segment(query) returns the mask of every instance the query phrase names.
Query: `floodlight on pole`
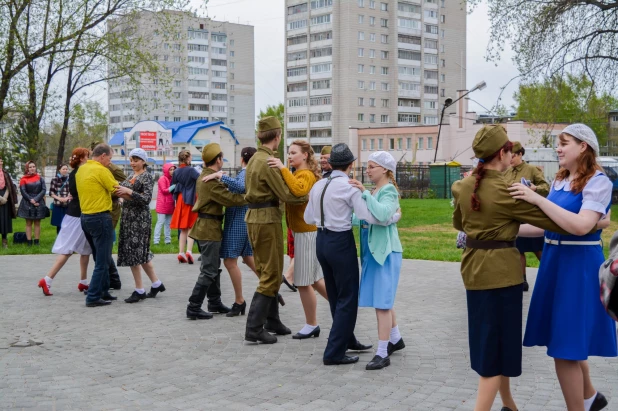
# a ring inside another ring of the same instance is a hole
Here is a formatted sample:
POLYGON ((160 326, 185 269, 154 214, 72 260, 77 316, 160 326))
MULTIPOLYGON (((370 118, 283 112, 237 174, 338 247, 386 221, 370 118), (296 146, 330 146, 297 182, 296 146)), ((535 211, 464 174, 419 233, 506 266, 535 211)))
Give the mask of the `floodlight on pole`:
POLYGON ((442 123, 445 109, 466 96, 476 90, 481 90, 485 89, 487 85, 485 81, 480 81, 482 82, 477 83, 473 88, 454 100, 451 98, 447 98, 445 99, 441 113, 439 124, 439 128, 437 138, 435 151, 433 163, 437 162, 436 161, 440 136, 442 123))

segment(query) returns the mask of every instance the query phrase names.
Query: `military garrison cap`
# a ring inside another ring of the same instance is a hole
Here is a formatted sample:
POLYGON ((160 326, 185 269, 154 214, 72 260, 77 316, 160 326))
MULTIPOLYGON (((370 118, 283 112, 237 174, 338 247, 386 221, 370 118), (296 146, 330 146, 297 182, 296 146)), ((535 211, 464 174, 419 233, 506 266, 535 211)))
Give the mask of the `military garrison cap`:
POLYGON ((518 141, 513 141, 513 147, 512 151, 513 153, 517 153, 519 151, 523 148, 522 144, 518 141))
POLYGON ((216 143, 209 143, 203 148, 202 153, 202 158, 205 163, 209 163, 210 162, 222 152, 220 145, 216 143))
POLYGON ((280 122, 277 118, 273 116, 268 116, 270 117, 265 117, 259 120, 258 127, 258 131, 260 132, 264 132, 277 129, 281 129, 282 127, 280 122))
POLYGON ((331 154, 332 148, 332 146, 324 146, 321 151, 321 155, 327 155, 331 154))
POLYGON ((502 148, 508 141, 508 137, 505 128, 501 125, 485 125, 477 132, 473 142, 472 147, 476 157, 480 159, 484 159, 490 157, 502 148))

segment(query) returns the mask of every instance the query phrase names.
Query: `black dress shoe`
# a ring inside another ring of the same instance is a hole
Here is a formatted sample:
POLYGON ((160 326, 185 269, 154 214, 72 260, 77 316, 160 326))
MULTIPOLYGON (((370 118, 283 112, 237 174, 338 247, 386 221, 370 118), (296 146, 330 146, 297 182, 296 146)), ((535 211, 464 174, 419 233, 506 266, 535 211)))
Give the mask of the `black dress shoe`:
POLYGON ((503 407, 502 406, 501 411, 518 411, 516 410, 512 410, 508 407, 503 407))
POLYGON ((384 358, 378 355, 375 355, 371 361, 366 365, 366 370, 378 370, 386 367, 390 365, 390 358, 388 357, 384 358))
POLYGON ((299 332, 292 336, 293 339, 307 339, 313 337, 319 337, 320 333, 320 328, 321 327, 317 326, 314 330, 307 334, 303 334, 299 332))
POLYGON ((324 365, 341 365, 352 364, 358 362, 359 358, 358 356, 345 356, 340 360, 330 360, 324 359, 323 361, 324 365))
POLYGON ((211 319, 213 318, 213 314, 205 311, 200 308, 198 309, 193 309, 188 306, 186 311, 186 315, 188 319, 193 320, 204 320, 211 319))
POLYGON ((110 295, 112 294, 107 294, 102 297, 103 300, 108 301, 114 301, 118 299, 118 297, 114 296, 110 295))
POLYGON ((245 300, 242 304, 238 304, 234 302, 231 309, 229 313, 226 314, 226 317, 233 317, 241 315, 245 315, 246 307, 246 302, 245 300))
POLYGON ((106 306, 111 305, 111 301, 107 301, 103 299, 99 299, 99 300, 91 302, 87 302, 86 305, 87 307, 91 307, 106 306))
POLYGON ((265 331, 279 335, 287 335, 291 334, 291 330, 283 324, 280 322, 277 324, 272 324, 268 322, 263 326, 265 331))
POLYGON ((146 294, 146 298, 155 298, 158 293, 166 291, 166 289, 162 282, 159 287, 154 288, 152 286, 150 292, 146 294))
POLYGON ((405 348, 405 344, 402 338, 400 338, 400 340, 395 344, 393 344, 389 341, 387 348, 387 352, 389 356, 396 351, 403 350, 401 349, 405 348))
POLYGON ((129 298, 125 299, 124 301, 127 303, 136 303, 146 299, 146 293, 141 294, 136 291, 134 291, 129 298))
POLYGON ((599 411, 606 407, 608 405, 608 401, 607 400, 603 394, 599 392, 597 392, 597 394, 593 403, 590 409, 590 411, 599 411))
POLYGON ((108 288, 115 290, 120 290, 121 288, 121 282, 110 282, 110 287, 108 288))
POLYGON ((289 283, 285 277, 286 276, 282 276, 282 280, 283 282, 291 291, 296 292, 298 291, 296 286, 292 284, 289 283))
POLYGON ((222 302, 217 303, 219 304, 208 304, 208 311, 212 313, 217 313, 226 314, 230 312, 231 311, 229 307, 225 306, 222 302))
POLYGON ((357 339, 356 343, 352 344, 349 344, 347 348, 348 351, 366 351, 372 348, 373 345, 372 344, 366 345, 361 344, 357 339))

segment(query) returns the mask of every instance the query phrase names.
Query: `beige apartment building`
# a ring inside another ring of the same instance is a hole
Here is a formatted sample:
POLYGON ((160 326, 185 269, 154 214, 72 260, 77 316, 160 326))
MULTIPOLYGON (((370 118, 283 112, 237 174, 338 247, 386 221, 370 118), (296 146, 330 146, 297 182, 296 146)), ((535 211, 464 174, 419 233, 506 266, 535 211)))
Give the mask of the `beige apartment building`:
POLYGON ((194 120, 223 121, 234 133, 242 146, 255 144, 255 78, 254 55, 254 26, 246 25, 201 18, 185 12, 166 11, 155 14, 148 12, 141 12, 137 30, 142 37, 149 39, 144 46, 159 59, 166 73, 172 76, 171 84, 164 84, 156 78, 143 85, 137 94, 127 91, 126 79, 111 80, 108 87, 109 129, 110 136, 119 131, 132 128, 138 122, 148 120, 171 122, 194 120))
POLYGON ((458 0, 285 0, 286 46, 286 85, 285 94, 286 116, 286 136, 288 144, 296 138, 308 139, 317 152, 325 145, 348 141, 348 128, 437 125, 442 104, 447 97, 456 98, 456 91, 465 89, 466 35, 466 10, 458 0))

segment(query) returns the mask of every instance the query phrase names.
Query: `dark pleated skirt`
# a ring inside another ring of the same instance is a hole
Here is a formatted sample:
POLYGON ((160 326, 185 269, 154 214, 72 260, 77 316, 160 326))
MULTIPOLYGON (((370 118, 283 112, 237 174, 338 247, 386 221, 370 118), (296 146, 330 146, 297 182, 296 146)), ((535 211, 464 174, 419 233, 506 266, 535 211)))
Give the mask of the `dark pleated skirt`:
MULTIPOLYGON (((11 208, 9 207, 13 206, 9 203, 4 204, 0 206, 0 235, 4 236, 5 235, 13 232, 11 208)), ((0 190, 0 196, 4 195, 7 189, 6 187, 2 190, 0 190)))

